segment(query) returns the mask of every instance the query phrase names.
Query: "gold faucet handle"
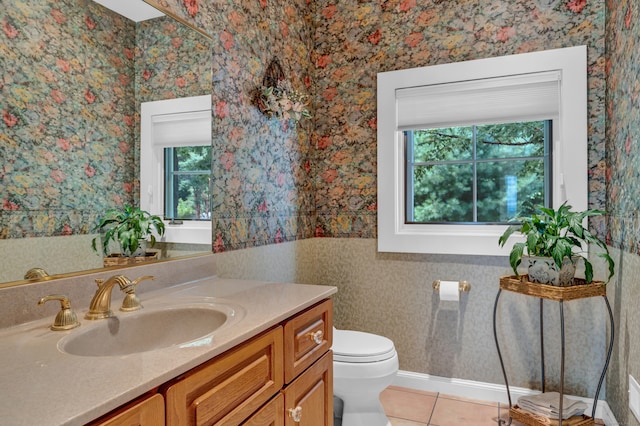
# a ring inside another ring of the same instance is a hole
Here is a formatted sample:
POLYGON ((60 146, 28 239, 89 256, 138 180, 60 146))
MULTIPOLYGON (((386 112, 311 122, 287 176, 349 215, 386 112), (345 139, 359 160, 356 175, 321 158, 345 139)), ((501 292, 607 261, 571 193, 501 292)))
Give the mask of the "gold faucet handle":
POLYGON ((24 276, 24 279, 29 280, 35 279, 46 278, 50 277, 50 276, 43 268, 39 268, 35 267, 37 268, 32 268, 27 271, 24 276))
POLYGON ((61 304, 61 309, 56 316, 53 323, 50 328, 54 331, 70 330, 79 326, 80 324, 75 313, 71 308, 70 302, 67 296, 55 294, 43 297, 38 301, 38 305, 43 306, 47 301, 54 300, 59 300, 61 304))
POLYGON ((142 281, 147 280, 153 280, 157 279, 153 276, 143 276, 136 279, 127 286, 121 290, 127 294, 123 300, 120 310, 126 312, 138 310, 143 308, 140 300, 135 291, 136 286, 142 281))

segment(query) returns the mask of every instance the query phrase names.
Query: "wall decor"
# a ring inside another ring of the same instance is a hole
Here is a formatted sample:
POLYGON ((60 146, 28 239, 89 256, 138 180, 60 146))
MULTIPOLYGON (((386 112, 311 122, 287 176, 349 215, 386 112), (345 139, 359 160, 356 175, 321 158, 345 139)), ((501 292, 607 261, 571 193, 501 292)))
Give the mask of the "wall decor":
POLYGON ((291 82, 286 79, 281 66, 275 57, 269 64, 266 70, 262 86, 256 90, 255 100, 258 107, 262 112, 270 118, 274 116, 279 119, 284 120, 292 119, 296 122, 300 122, 304 118, 311 118, 310 112, 306 108, 307 96, 292 88, 291 82))

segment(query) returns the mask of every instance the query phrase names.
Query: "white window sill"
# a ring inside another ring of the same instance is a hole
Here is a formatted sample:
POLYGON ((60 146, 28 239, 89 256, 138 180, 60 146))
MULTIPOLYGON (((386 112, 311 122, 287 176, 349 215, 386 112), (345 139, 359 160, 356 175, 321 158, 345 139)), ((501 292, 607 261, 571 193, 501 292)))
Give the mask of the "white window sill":
POLYGON ((173 225, 166 221, 165 222, 165 235, 158 241, 172 243, 201 244, 212 244, 211 221, 184 221, 182 225, 173 225))

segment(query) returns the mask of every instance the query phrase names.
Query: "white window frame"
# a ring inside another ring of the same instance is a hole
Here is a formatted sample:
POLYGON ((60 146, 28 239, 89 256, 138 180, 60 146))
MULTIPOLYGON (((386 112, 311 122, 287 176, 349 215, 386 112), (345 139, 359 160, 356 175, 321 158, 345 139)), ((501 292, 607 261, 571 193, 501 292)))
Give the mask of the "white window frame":
POLYGON ((507 225, 463 224, 405 224, 405 164, 402 131, 398 129, 396 90, 400 89, 540 72, 559 71, 561 75, 559 117, 553 123, 552 206, 556 208, 566 201, 576 210, 587 209, 588 195, 587 145, 587 46, 579 46, 552 50, 380 73, 378 75, 378 141, 377 145, 378 171, 378 250, 382 252, 431 253, 477 255, 508 256, 512 246, 499 247, 498 239, 506 229, 507 225))
MULTIPOLYGON (((140 174, 140 204, 142 209, 159 216, 164 217, 164 185, 165 179, 164 148, 175 146, 195 146, 211 144, 211 95, 200 96, 141 103, 140 174), (164 126, 168 123, 173 123, 177 125, 174 130, 164 128, 160 133, 157 125, 164 126)), ((165 235, 158 241, 177 243, 212 244, 211 221, 184 220, 181 225, 174 225, 165 220, 165 235)))

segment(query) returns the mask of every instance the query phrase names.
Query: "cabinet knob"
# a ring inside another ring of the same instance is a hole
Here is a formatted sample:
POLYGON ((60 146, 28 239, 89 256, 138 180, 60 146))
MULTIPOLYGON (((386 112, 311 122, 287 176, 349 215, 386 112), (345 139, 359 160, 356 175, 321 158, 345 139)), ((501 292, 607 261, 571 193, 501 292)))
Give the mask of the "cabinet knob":
POLYGON ((323 330, 319 330, 317 331, 308 333, 309 338, 317 344, 319 345, 320 344, 323 342, 323 330))
POLYGON ((300 406, 295 407, 297 408, 292 408, 288 410, 289 415, 293 420, 294 422, 298 423, 301 421, 302 413, 302 407, 300 406))

